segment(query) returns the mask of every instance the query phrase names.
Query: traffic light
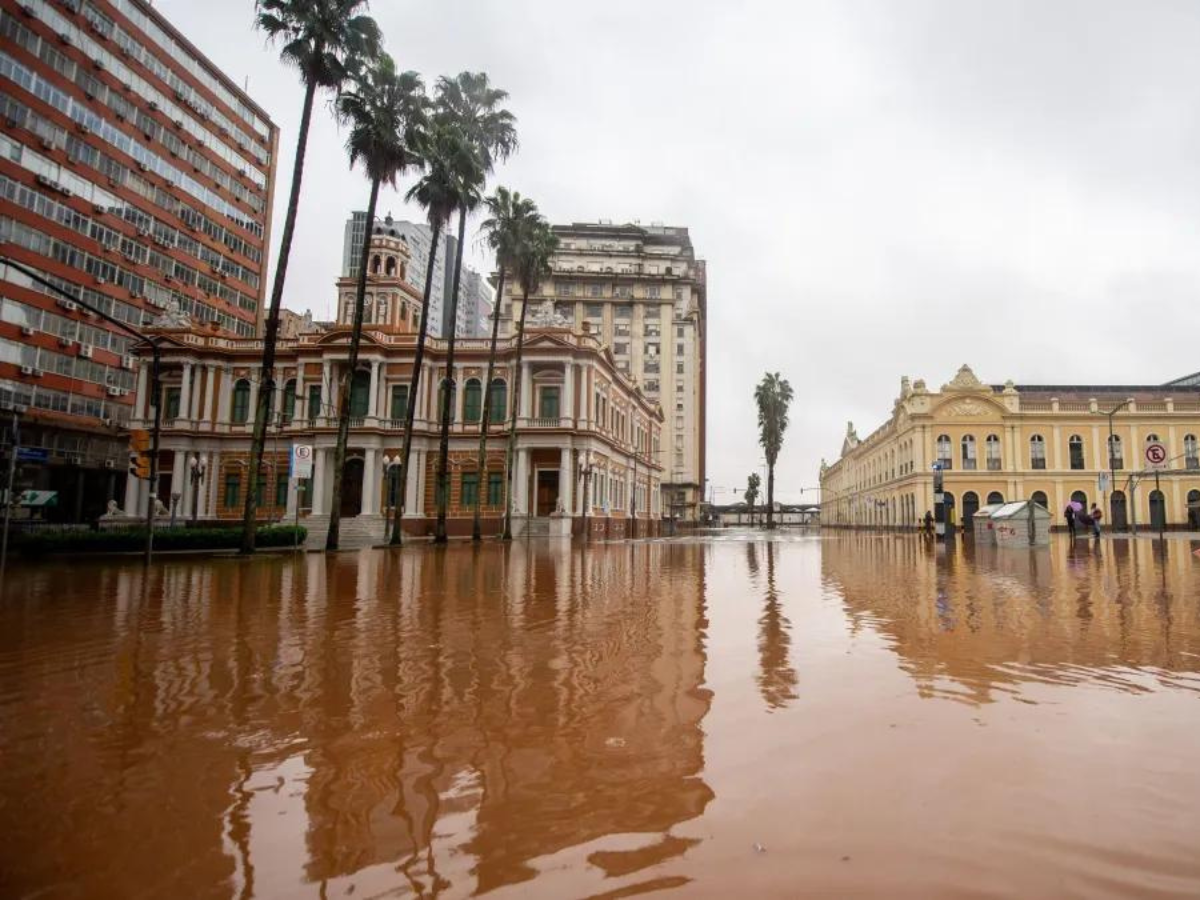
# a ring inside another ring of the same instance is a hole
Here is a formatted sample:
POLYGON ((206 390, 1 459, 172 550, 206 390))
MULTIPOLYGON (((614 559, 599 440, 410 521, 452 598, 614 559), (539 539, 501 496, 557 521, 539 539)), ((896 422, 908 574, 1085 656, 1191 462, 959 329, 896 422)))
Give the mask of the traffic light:
POLYGON ((143 479, 150 479, 151 462, 149 454, 150 442, 150 435, 148 431, 140 429, 130 431, 129 475, 143 479))

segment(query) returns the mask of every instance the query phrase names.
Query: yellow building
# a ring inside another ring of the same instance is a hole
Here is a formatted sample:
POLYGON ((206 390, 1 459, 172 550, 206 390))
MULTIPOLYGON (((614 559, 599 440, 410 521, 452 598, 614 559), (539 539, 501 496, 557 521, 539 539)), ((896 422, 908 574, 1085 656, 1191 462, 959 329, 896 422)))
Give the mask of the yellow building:
POLYGON ((1069 501, 1102 505, 1106 524, 1118 530, 1139 527, 1200 528, 1200 386, 1185 379, 1165 386, 1100 386, 986 385, 964 364, 954 378, 935 393, 921 380, 901 379, 901 390, 887 422, 861 441, 849 423, 839 460, 821 468, 822 525, 848 527, 914 527, 933 505, 932 466, 938 461, 945 471, 944 489, 953 501, 953 522, 967 527, 979 506, 1005 500, 1033 498, 1058 516, 1069 501), (1152 442, 1164 445, 1168 457, 1157 478, 1145 462, 1145 447, 1152 442))

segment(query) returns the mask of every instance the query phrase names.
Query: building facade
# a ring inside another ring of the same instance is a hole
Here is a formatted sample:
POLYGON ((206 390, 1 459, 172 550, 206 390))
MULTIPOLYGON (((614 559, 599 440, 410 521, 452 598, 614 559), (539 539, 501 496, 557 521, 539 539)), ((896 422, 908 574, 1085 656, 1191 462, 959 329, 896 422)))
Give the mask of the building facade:
POLYGON ((904 378, 889 421, 862 440, 849 424, 839 460, 821 468, 821 521, 824 526, 913 528, 933 505, 933 463, 944 469, 944 489, 952 503, 953 521, 969 530, 974 512, 983 504, 1029 498, 1046 506, 1061 525, 1061 512, 1070 501, 1101 505, 1107 528, 1200 528, 1200 385, 1106 386, 985 385, 965 366, 939 391, 929 391, 924 381, 904 378), (1156 482, 1143 456, 1147 443, 1163 443, 1169 457, 1156 482))
MULTIPOLYGON (((137 328, 164 307, 180 308, 196 323, 210 323, 248 339, 256 334, 262 319, 277 132, 268 115, 182 36, 149 3, 138 0, 4 0, 0 5, 0 112, 5 122, 0 141, 0 252, 80 299, 137 328)), ((70 521, 91 518, 124 489, 126 439, 117 432, 131 416, 136 371, 129 337, 7 264, 0 263, 0 406, 23 410, 18 488, 57 491, 59 503, 49 515, 70 521)))
MULTIPOLYGON (((664 473, 665 507, 670 518, 687 523, 699 523, 705 482, 706 400, 706 273, 704 261, 696 258, 687 228, 600 223, 553 226, 560 245, 552 261, 553 275, 541 283, 531 299, 536 305, 551 301, 557 314, 578 330, 586 326, 611 351, 617 367, 663 408, 664 438, 660 462, 664 473)), ((501 309, 501 332, 510 335, 520 314, 521 288, 508 279, 501 309)))
MULTIPOLYGON (((450 331, 448 298, 452 295, 454 263, 457 251, 457 238, 444 232, 439 237, 437 256, 434 265, 434 278, 429 300, 429 335, 439 337, 448 335, 450 331)), ((492 292, 485 279, 471 268, 464 265, 461 278, 456 334, 460 337, 481 337, 480 315, 490 316, 492 292)), ((406 276, 409 283, 423 293, 432 249, 432 232, 427 224, 395 219, 390 214, 377 221, 376 226, 392 231, 407 241, 411 251, 411 263, 406 276)), ((353 279, 357 277, 363 239, 366 232, 366 211, 355 211, 344 228, 342 275, 353 279)))
MULTIPOLYGON (((344 534, 368 533, 381 540, 388 503, 389 462, 398 456, 402 443, 421 297, 404 276, 410 263, 408 243, 387 233, 376 236, 371 257, 360 368, 352 375, 350 447, 340 496, 332 496, 336 387, 346 370, 353 303, 353 279, 339 278, 338 321, 326 329, 308 319, 280 342, 278 364, 283 386, 269 433, 264 467, 253 480, 247 473, 262 342, 221 334, 180 317, 161 317, 154 332, 165 338, 159 499, 173 498, 178 515, 208 519, 237 519, 252 481, 260 494, 260 512, 268 520, 292 520, 297 514, 310 530, 310 544, 322 545, 332 503, 340 504, 344 534), (288 456, 293 443, 314 447, 314 476, 295 491, 288 477, 288 456), (202 460, 203 482, 192 480, 202 460)), ((581 534, 586 520, 589 532, 616 537, 636 531, 639 536, 658 533, 662 471, 655 461, 662 434, 662 411, 618 367, 597 336, 541 310, 532 315, 523 353, 513 493, 517 532, 581 534)), ((451 431, 449 529, 452 534, 470 534, 475 495, 482 495, 485 529, 497 532, 504 510, 504 465, 516 354, 515 339, 503 340, 492 385, 493 412, 485 471, 476 468, 488 340, 462 339, 456 351, 451 431)), ((446 341, 429 337, 417 406, 403 527, 409 534, 431 534, 434 520, 440 382, 445 376, 446 341)), ((123 507, 128 515, 144 514, 150 497, 147 484, 131 478, 123 507)), ((148 428, 152 418, 147 376, 140 375, 133 427, 148 428)))

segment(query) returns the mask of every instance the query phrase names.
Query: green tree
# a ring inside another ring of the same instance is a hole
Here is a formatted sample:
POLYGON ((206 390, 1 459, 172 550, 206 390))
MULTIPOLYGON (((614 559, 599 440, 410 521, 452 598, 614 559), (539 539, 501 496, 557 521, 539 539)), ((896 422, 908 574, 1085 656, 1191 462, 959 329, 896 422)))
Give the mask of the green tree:
POLYGON ((745 502, 748 504, 750 517, 750 524, 754 525, 754 510, 757 499, 760 493, 761 479, 757 473, 753 473, 748 477, 747 488, 744 495, 745 502))
MULTIPOLYGON (((398 72, 391 56, 382 53, 352 79, 352 87, 337 99, 336 110, 340 120, 351 127, 346 143, 351 167, 360 162, 371 183, 366 217, 367 229, 360 256, 351 338, 347 363, 338 383, 338 431, 333 463, 333 497, 340 497, 350 421, 350 394, 353 375, 357 368, 361 342, 372 227, 380 188, 383 183, 395 187, 397 178, 420 161, 415 149, 420 142, 425 124, 427 102, 420 77, 414 72, 398 72)), ((325 549, 337 550, 340 534, 340 503, 333 503, 331 510, 325 549)))
MULTIPOLYGON (((275 365, 281 304, 298 209, 305 156, 314 101, 318 88, 339 91, 355 71, 379 53, 380 33, 376 22, 365 14, 367 0, 257 0, 255 24, 270 40, 282 44, 281 59, 298 70, 305 89, 289 196, 266 322, 260 380, 251 451, 250 472, 261 472, 275 385, 275 365)), ((246 491, 241 552, 252 553, 255 547, 257 491, 246 491)))
POLYGON ((768 467, 767 492, 767 529, 774 529, 774 470, 788 423, 788 410, 793 394, 790 384, 777 373, 766 373, 755 390, 755 399, 758 411, 759 441, 764 450, 768 467))
POLYGON ((480 485, 473 511, 472 540, 481 541, 481 508, 486 480, 486 456, 488 429, 493 411, 492 383, 495 377, 495 365, 500 317, 507 273, 514 270, 521 255, 525 239, 531 228, 538 220, 537 208, 534 202, 501 186, 485 202, 489 216, 482 224, 482 230, 496 258, 497 282, 484 391, 484 396, 477 461, 480 485))
MULTIPOLYGON (((516 351, 513 369, 513 391, 505 468, 506 502, 503 536, 503 540, 512 540, 512 476, 516 445, 517 427, 522 386, 521 369, 523 353, 525 321, 532 295, 545 277, 551 274, 550 261, 558 245, 558 240, 548 223, 539 216, 529 229, 517 260, 515 268, 522 291, 521 308, 516 335, 516 351)), ((564 473, 565 477, 570 477, 571 473, 564 473)))
POLYGON ((499 106, 508 96, 506 92, 491 87, 486 73, 462 72, 455 78, 439 78, 436 93, 437 116, 457 129, 475 152, 478 161, 472 173, 478 176, 477 182, 469 184, 464 180, 464 189, 459 206, 458 239, 448 318, 446 373, 441 392, 441 419, 437 473, 438 480, 437 507, 434 542, 443 543, 447 541, 446 521, 449 498, 448 470, 450 405, 454 396, 453 369, 457 337, 456 324, 467 215, 480 203, 483 186, 496 161, 506 158, 517 148, 515 116, 499 106))
MULTIPOLYGON (((480 181, 480 161, 474 148, 457 127, 443 118, 434 116, 430 121, 420 143, 425 172, 421 178, 407 193, 406 198, 424 207, 431 232, 431 246, 409 390, 400 467, 398 509, 405 508, 407 477, 411 454, 412 436, 428 329, 428 310, 438 248, 446 223, 480 181)), ((400 544, 399 528, 394 526, 391 543, 400 544)))

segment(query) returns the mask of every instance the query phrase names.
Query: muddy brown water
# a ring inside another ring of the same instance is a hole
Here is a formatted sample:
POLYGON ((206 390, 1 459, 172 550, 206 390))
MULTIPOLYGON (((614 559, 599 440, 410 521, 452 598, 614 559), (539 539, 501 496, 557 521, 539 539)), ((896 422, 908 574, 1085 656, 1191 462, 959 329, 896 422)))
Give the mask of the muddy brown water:
POLYGON ((135 562, 56 564, 10 571, 0 609, 0 895, 7 897, 582 897, 664 892, 684 896, 1200 896, 1200 559, 1189 541, 1056 544, 1047 551, 933 550, 912 536, 723 535, 588 547, 542 544, 161 562, 147 573, 135 562))

